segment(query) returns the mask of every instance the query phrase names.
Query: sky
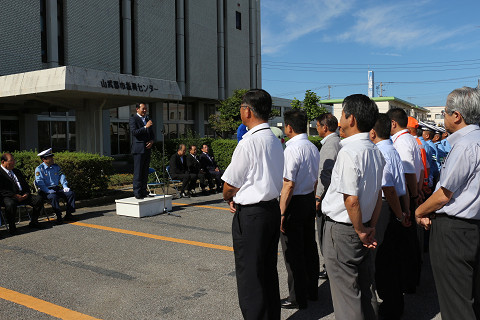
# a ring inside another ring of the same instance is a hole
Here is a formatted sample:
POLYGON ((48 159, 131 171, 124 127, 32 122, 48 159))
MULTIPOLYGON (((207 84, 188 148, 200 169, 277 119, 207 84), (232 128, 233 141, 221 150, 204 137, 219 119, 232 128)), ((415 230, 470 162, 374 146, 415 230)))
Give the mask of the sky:
POLYGON ((425 0, 407 1, 339 0, 261 0, 262 66, 262 85, 272 96, 291 99, 296 98, 302 101, 306 90, 312 90, 323 99, 327 99, 330 91, 330 99, 341 99, 353 93, 368 93, 368 70, 374 71, 375 96, 393 96, 421 106, 443 106, 447 96, 452 90, 463 86, 476 87, 480 78, 480 0, 425 0))

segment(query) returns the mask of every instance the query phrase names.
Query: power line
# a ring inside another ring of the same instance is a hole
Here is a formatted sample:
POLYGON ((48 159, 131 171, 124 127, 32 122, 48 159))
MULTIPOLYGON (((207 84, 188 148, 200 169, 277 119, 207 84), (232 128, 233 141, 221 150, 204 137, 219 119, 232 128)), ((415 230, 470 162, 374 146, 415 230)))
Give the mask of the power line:
POLYGON ((334 65, 343 66, 368 66, 366 67, 375 66, 395 66, 400 65, 398 66, 409 65, 420 65, 443 64, 469 62, 480 61, 480 59, 470 59, 468 60, 454 60, 450 61, 430 62, 421 62, 401 63, 381 64, 377 63, 373 63, 341 64, 324 63, 302 62, 290 62, 280 61, 262 60, 262 64, 269 63, 281 63, 285 64, 308 65, 330 66, 334 65))
MULTIPOLYGON (((263 69, 276 70, 289 71, 304 72, 327 73, 364 73, 367 69, 360 70, 356 69, 352 69, 338 70, 339 69, 331 70, 321 70, 303 67, 305 69, 279 68, 264 66, 262 66, 263 69)), ((473 70, 480 69, 480 66, 474 68, 470 67, 466 68, 439 69, 428 69, 406 70, 385 70, 391 73, 408 73, 431 72, 439 72, 452 71, 469 70, 473 70)), ((373 67, 369 69, 374 69, 373 67)))

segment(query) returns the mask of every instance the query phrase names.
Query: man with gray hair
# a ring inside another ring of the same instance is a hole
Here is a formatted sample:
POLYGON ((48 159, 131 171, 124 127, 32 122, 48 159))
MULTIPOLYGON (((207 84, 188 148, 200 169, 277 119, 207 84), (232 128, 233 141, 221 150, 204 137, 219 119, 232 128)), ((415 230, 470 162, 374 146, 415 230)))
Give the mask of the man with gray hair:
POLYGON ((448 139, 452 147, 440 173, 440 178, 435 191, 415 212, 417 223, 423 225, 427 230, 431 228, 430 237, 430 257, 439 300, 441 315, 443 320, 456 319, 480 319, 480 137, 480 89, 465 87, 453 91, 448 95, 445 110, 445 129, 452 134, 448 139))

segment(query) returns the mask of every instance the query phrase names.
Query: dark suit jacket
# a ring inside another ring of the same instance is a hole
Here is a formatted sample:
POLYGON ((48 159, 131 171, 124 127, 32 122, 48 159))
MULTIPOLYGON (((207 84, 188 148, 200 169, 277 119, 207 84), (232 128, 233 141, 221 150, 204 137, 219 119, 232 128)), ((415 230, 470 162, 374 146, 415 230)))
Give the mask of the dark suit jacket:
POLYGON ((176 153, 171 156, 170 161, 170 168, 169 170, 171 175, 179 174, 183 174, 188 172, 187 167, 187 161, 183 155, 183 164, 178 153, 176 153))
MULTIPOLYGON (((154 140, 155 136, 154 135, 153 126, 146 128, 141 118, 136 114, 132 114, 129 121, 130 130, 132 134, 132 143, 131 147, 132 153, 145 153, 146 147, 146 143, 149 141, 154 140)), ((150 120, 147 114, 146 119, 147 123, 150 120)))
POLYGON ((23 175, 20 170, 16 169, 11 170, 16 176, 22 188, 22 191, 19 191, 16 184, 2 168, 0 168, 0 196, 5 197, 14 198, 14 194, 18 194, 22 195, 27 193, 31 193, 30 188, 23 175))
POLYGON ((189 152, 186 156, 187 162, 187 168, 190 174, 191 173, 198 174, 200 171, 201 167, 198 156, 196 160, 189 152))
POLYGON ((207 172, 213 170, 218 167, 218 166, 213 156, 211 155, 209 155, 211 159, 211 160, 208 158, 206 154, 202 153, 199 157, 201 168, 207 172))

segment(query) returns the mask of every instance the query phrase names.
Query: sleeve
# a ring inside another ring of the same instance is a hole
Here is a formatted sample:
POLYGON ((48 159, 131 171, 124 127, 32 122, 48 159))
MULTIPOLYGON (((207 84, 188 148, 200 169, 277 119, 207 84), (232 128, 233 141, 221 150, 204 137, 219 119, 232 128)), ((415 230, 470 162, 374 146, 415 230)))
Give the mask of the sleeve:
POLYGON ((129 122, 130 130, 133 136, 138 137, 143 133, 141 132, 146 130, 146 128, 142 126, 143 127, 137 128, 135 116, 136 115, 132 115, 130 118, 129 122))
POLYGON ((474 162, 478 155, 475 153, 474 148, 456 148, 451 150, 447 161, 442 169, 439 183, 441 187, 442 187, 454 193, 463 185, 465 184, 469 177, 473 174, 474 166, 473 162, 474 162))
POLYGON ((283 177, 288 180, 295 182, 296 182, 296 179, 300 164, 297 159, 301 158, 299 156, 295 157, 295 151, 290 148, 286 148, 284 152, 284 168, 283 177))
POLYGON ((401 145, 395 148, 400 156, 403 165, 404 171, 407 175, 408 174, 416 173, 414 162, 413 153, 413 151, 405 145, 401 145))
POLYGON ((359 192, 359 185, 358 187, 359 179, 359 173, 357 167, 358 167, 354 158, 347 152, 342 149, 339 153, 336 163, 338 175, 339 175, 341 183, 339 183, 336 192, 354 196, 358 196, 359 192))
POLYGON ((38 188, 42 191, 46 193, 48 193, 48 189, 42 176, 41 171, 39 167, 37 167, 35 171, 35 182, 38 188))
POLYGON ((320 197, 324 195, 325 192, 328 188, 330 184, 331 180, 332 171, 335 164, 336 156, 337 152, 335 148, 325 148, 320 154, 319 168, 318 177, 319 182, 317 185, 316 195, 320 197))
POLYGON ((60 167, 58 167, 59 172, 58 173, 60 177, 60 183, 63 187, 64 188, 68 188, 68 182, 66 178, 66 177, 62 171, 60 167))
POLYGON ((245 148, 242 143, 245 140, 242 140, 237 146, 234 151, 230 165, 227 168, 222 176, 222 180, 234 187, 239 188, 244 185, 247 177, 247 174, 250 170, 249 166, 251 162, 248 156, 247 150, 245 148))
POLYGON ((382 187, 390 187, 395 186, 395 181, 392 168, 391 167, 392 165, 390 161, 385 160, 385 165, 383 170, 382 183, 382 187))

